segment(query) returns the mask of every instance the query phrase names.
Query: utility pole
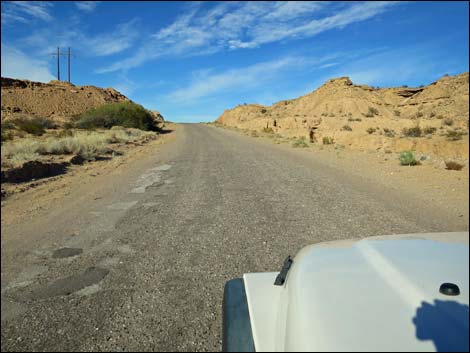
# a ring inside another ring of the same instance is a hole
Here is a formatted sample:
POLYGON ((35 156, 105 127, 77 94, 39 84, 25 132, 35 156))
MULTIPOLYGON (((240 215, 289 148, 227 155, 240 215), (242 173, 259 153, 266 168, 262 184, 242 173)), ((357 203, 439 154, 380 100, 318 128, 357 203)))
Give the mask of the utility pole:
POLYGON ((68 81, 70 84, 70 47, 68 47, 68 81))
POLYGON ((57 56, 57 80, 60 81, 60 56, 67 56, 68 58, 68 80, 69 84, 71 82, 70 67, 70 58, 75 56, 71 54, 71 51, 69 46, 67 54, 65 53, 61 53, 59 47, 57 47, 57 53, 53 53, 50 55, 55 56, 57 56))
POLYGON ((53 56, 57 56, 57 80, 60 81, 60 55, 61 55, 59 47, 57 47, 57 53, 52 53, 51 55, 53 56))

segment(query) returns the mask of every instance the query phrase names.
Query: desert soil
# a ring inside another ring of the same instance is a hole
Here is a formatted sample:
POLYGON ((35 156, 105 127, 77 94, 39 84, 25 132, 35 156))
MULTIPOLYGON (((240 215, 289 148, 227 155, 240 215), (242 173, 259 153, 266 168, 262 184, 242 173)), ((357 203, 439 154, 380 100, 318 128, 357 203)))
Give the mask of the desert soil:
POLYGON ((461 171, 448 171, 426 162, 416 167, 399 167, 396 154, 364 153, 319 146, 296 150, 286 143, 276 145, 269 137, 255 138, 234 131, 200 124, 188 125, 173 126, 173 132, 113 161, 89 164, 57 179, 14 195, 2 203, 1 287, 2 293, 1 351, 40 350, 129 350, 204 351, 221 349, 221 307, 224 283, 247 272, 278 271, 285 257, 294 254, 305 245, 330 240, 389 234, 468 230, 468 167, 461 171))

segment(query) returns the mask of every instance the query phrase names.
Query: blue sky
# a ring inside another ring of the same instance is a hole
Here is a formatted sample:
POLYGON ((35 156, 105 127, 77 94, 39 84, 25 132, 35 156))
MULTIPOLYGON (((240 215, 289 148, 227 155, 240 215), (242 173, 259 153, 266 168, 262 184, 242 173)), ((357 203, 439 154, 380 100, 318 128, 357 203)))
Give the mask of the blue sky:
MULTIPOLYGON (((160 111, 168 120, 180 122, 214 121, 224 110, 242 103, 271 104, 279 100, 293 98, 310 92, 330 78, 347 75, 356 83, 385 87, 389 86, 429 84, 445 74, 456 74, 468 71, 469 51, 469 2, 192 2, 85 1, 77 2, 19 2, 1 1, 1 75, 47 82, 56 77, 56 60, 50 55, 59 45, 64 51, 70 46, 77 57, 72 58, 72 83, 79 85, 92 85, 115 88, 146 108, 160 111)), ((66 58, 61 61, 61 79, 66 78, 66 58)))

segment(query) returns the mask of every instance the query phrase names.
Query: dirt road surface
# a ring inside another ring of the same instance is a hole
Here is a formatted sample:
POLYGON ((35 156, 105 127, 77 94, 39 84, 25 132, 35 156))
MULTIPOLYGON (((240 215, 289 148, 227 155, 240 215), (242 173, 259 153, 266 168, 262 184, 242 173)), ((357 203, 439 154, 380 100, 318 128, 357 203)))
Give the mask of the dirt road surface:
POLYGON ((224 282, 247 272, 278 271, 287 255, 294 255, 303 245, 330 240, 402 233, 468 230, 468 215, 422 200, 406 192, 347 173, 314 158, 311 153, 271 144, 230 131, 204 125, 179 125, 172 141, 163 145, 155 152, 130 162, 127 168, 84 180, 62 198, 33 213, 15 217, 8 200, 2 208, 2 219, 1 351, 26 350, 79 351, 106 350, 131 351, 146 350, 204 351, 221 349, 221 307, 224 282))

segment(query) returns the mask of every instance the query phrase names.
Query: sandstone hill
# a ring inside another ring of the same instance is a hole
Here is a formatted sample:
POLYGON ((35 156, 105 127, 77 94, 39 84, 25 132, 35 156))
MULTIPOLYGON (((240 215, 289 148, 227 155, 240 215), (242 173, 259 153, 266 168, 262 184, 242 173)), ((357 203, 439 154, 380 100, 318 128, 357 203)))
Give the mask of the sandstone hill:
MULTIPOLYGON (((107 103, 129 101, 131 100, 113 88, 107 88, 105 89, 93 86, 76 86, 67 82, 57 81, 51 81, 48 83, 43 83, 26 80, 13 79, 1 77, 1 121, 7 120, 20 115, 26 116, 47 118, 56 122, 64 122, 69 120, 73 116, 81 113, 91 108, 99 106, 107 103)), ((160 122, 164 121, 162 116, 157 112, 151 112, 155 119, 160 122)))
POLYGON ((445 76, 430 85, 416 88, 401 87, 393 88, 376 88, 365 85, 356 85, 347 77, 332 79, 311 93, 295 99, 281 101, 270 106, 255 104, 243 105, 227 110, 217 119, 216 123, 244 129, 257 130, 272 128, 274 133, 286 136, 309 136, 309 129, 316 126, 315 135, 320 144, 323 137, 332 137, 337 144, 347 145, 354 149, 399 151, 407 149, 448 157, 468 158, 469 81, 469 72, 454 76, 445 76))

